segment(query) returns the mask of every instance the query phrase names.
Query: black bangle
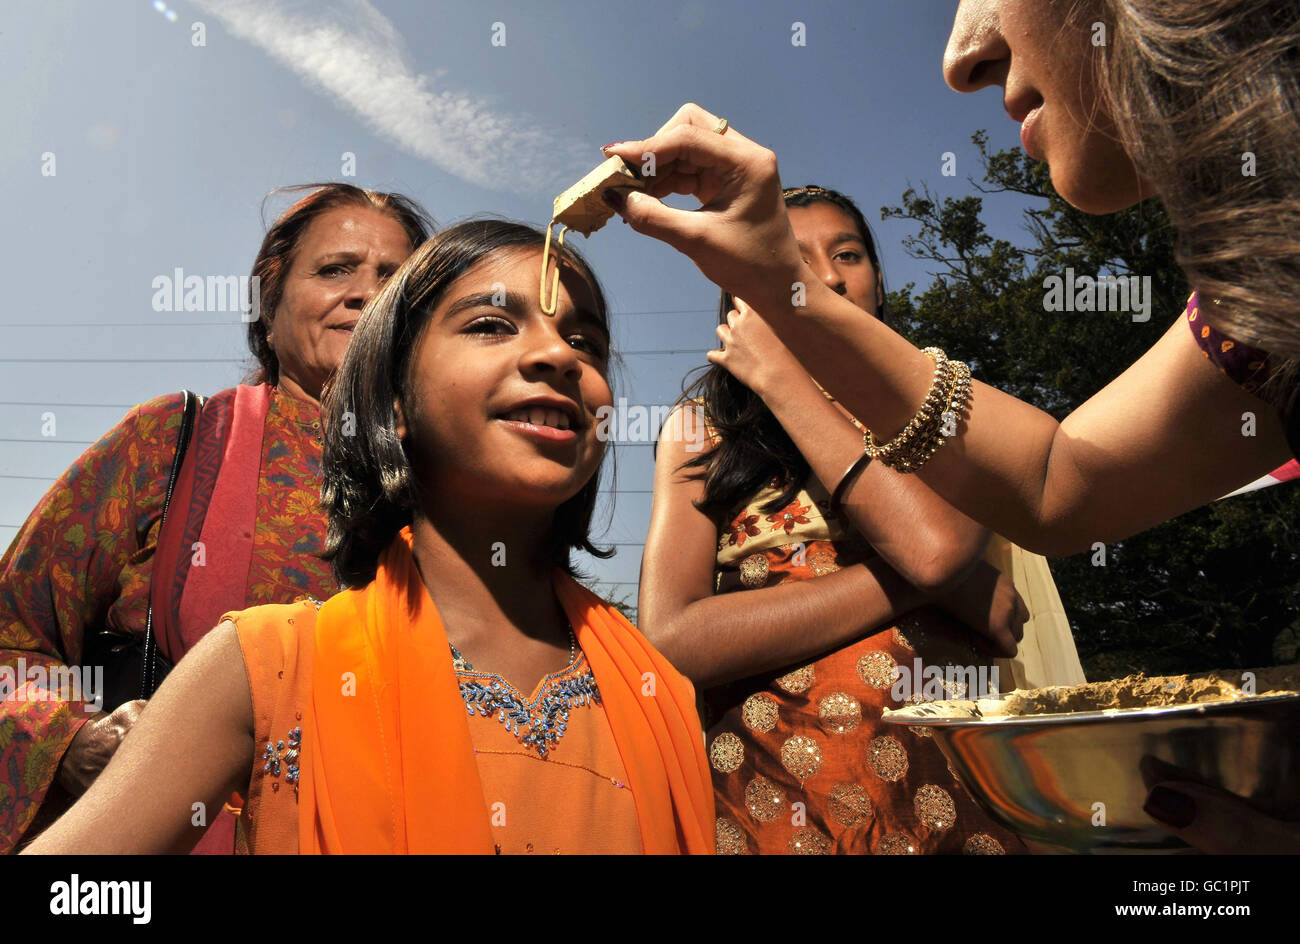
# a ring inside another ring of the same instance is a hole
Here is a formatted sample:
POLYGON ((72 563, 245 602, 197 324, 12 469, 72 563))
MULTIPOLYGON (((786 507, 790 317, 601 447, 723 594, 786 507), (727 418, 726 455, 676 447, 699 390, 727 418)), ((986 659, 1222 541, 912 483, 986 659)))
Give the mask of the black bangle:
POLYGON ((830 498, 830 509, 834 512, 839 512, 841 507, 841 499, 850 482, 873 458, 864 451, 854 462, 842 477, 830 498))

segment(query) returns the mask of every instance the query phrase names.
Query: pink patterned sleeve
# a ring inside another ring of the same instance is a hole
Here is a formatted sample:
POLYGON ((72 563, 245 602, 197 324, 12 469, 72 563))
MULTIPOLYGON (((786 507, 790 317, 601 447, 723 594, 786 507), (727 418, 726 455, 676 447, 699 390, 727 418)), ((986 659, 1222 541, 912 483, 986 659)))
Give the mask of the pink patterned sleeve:
POLYGON ((1236 341, 1214 328, 1204 316, 1199 293, 1194 292, 1189 299, 1186 311, 1187 321, 1197 343, 1205 356, 1231 379, 1249 393, 1256 393, 1268 376, 1269 355, 1244 343, 1236 341))

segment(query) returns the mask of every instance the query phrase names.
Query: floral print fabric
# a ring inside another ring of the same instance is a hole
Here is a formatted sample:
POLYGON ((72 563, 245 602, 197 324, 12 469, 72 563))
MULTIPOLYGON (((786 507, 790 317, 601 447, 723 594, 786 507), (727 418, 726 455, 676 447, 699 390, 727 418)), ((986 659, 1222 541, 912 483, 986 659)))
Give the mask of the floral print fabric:
MULTIPOLYGON (((136 637, 143 634, 161 513, 181 419, 181 396, 175 393, 142 403, 85 452, 56 482, 37 505, 0 561, 0 664, 27 669, 76 665, 81 659, 87 634, 106 629, 136 637)), ((254 546, 245 599, 231 601, 231 609, 294 599, 303 593, 325 599, 338 589, 328 564, 320 559, 326 520, 319 507, 321 446, 319 408, 275 391, 264 427, 254 546)), ((19 688, 0 704, 0 851, 10 851, 35 820, 67 747, 90 714, 81 702, 58 699, 47 684, 19 679, 19 688)))

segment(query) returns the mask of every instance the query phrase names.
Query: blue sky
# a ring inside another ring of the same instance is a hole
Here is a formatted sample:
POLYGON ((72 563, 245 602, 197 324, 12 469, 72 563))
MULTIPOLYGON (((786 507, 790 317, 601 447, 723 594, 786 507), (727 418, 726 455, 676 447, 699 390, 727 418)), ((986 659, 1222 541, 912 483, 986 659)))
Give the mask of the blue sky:
MULTIPOLYGON (((939 67, 956 2, 950 1, 594 3, 222 0, 156 5, 148 0, 8 5, 0 28, 1 166, 6 214, 0 233, 8 301, 0 312, 0 546, 4 546, 54 478, 135 403, 185 386, 207 394, 237 383, 249 363, 238 312, 155 312, 152 282, 159 274, 246 275, 263 233, 262 198, 277 185, 332 179, 406 193, 422 202, 442 225, 483 212, 545 225, 554 195, 599 162, 601 143, 648 135, 684 101, 696 100, 778 153, 784 183, 833 186, 855 197, 876 229, 890 286, 928 282, 927 270, 899 248, 912 226, 879 220, 881 204, 896 204, 906 186, 926 183, 940 196, 966 196, 978 167, 970 134, 988 128, 993 148, 1018 147, 1018 129, 1003 112, 1000 90, 962 97, 945 87, 939 67), (939 173, 947 151, 957 154, 957 177, 939 173), (804 23, 806 46, 793 45, 794 23, 804 23), (343 176, 344 153, 355 155, 355 176, 343 176)), ((615 340, 627 360, 616 393, 635 405, 670 404, 712 343, 716 292, 686 259, 616 223, 577 243, 594 265, 614 305, 615 340)), ((652 460, 649 445, 618 445, 618 491, 606 540, 620 544, 616 558, 587 565, 615 596, 633 597, 649 513, 652 460)), ((1015 236, 1018 205, 989 204, 995 233, 1015 236)))

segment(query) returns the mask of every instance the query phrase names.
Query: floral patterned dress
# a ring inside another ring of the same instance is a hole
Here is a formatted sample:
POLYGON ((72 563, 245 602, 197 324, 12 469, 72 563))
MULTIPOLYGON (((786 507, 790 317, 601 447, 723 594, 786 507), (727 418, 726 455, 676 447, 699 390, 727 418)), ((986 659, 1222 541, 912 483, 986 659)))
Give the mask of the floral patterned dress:
MULTIPOLYGON (((35 669, 80 663, 87 634, 106 627, 135 637, 143 634, 163 504, 181 417, 181 396, 173 393, 141 404, 89 449, 55 483, 37 505, 0 560, 0 665, 23 667, 30 678, 35 669)), ((291 601, 300 594, 326 598, 338 589, 329 565, 319 558, 327 523, 319 504, 322 450, 319 407, 275 390, 265 419, 255 529, 245 598, 230 601, 232 608, 291 601)), ((13 849, 40 812, 63 756, 77 731, 91 716, 80 703, 62 700, 40 683, 19 681, 19 688, 0 704, 0 853, 13 849)), ((69 800, 61 795, 45 816, 69 800)))
MULTIPOLYGON (((926 728, 895 726, 881 720, 882 709, 905 703, 894 695, 895 682, 906 674, 919 680, 913 700, 935 695, 930 665, 942 670, 945 697, 963 697, 967 678, 991 683, 992 677, 948 672, 947 665, 993 668, 992 659, 975 654, 969 629, 934 607, 923 607, 876 633, 809 661, 706 691, 706 722, 717 806, 717 853, 996 854, 1025 851, 1022 842, 989 818, 965 791, 926 728)), ((743 591, 821 577, 874 556, 875 552, 830 505, 827 491, 812 477, 786 508, 768 514, 762 507, 784 492, 774 481, 734 516, 718 538, 715 592, 736 594, 736 619, 743 619, 747 605, 743 591)))

